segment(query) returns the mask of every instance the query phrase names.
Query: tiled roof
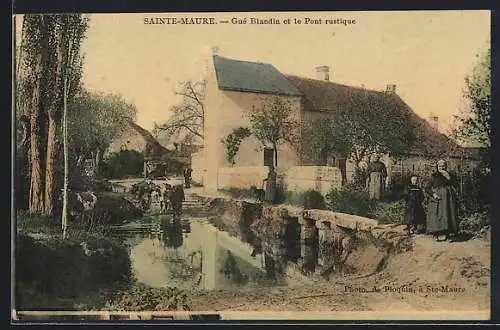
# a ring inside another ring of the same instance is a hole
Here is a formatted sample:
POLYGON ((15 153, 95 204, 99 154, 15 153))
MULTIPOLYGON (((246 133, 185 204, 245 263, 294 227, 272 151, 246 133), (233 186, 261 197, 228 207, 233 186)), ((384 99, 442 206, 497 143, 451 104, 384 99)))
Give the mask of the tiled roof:
POLYGON ((335 83, 329 81, 300 77, 292 75, 284 75, 292 84, 294 84, 303 96, 303 104, 305 109, 312 111, 334 111, 340 106, 347 103, 354 96, 361 93, 369 93, 376 96, 387 97, 386 93, 371 90, 335 83))
POLYGON ((215 55, 213 56, 217 81, 219 89, 223 90, 269 94, 300 96, 300 93, 295 86, 286 79, 283 74, 272 65, 264 63, 252 62, 231 59, 215 55))
POLYGON ((422 155, 440 157, 458 157, 471 154, 462 148, 450 138, 436 130, 424 119, 418 115, 396 94, 356 87, 320 80, 300 77, 292 75, 285 75, 297 88, 303 96, 302 102, 305 111, 334 111, 354 97, 363 93, 368 93, 375 97, 386 98, 391 98, 390 104, 398 108, 400 111, 408 113, 414 122, 416 129, 416 140, 417 142, 409 153, 416 155, 422 155))
POLYGON ((397 94, 344 85, 327 81, 283 74, 271 64, 236 60, 214 55, 213 57, 218 87, 222 90, 281 95, 301 96, 303 106, 305 111, 334 111, 354 97, 363 93, 368 93, 375 97, 386 98, 392 98, 391 103, 402 111, 409 113, 416 127, 417 142, 409 153, 415 155, 420 155, 440 157, 466 157, 477 158, 477 153, 462 148, 454 141, 434 128, 424 119, 415 113, 397 94))

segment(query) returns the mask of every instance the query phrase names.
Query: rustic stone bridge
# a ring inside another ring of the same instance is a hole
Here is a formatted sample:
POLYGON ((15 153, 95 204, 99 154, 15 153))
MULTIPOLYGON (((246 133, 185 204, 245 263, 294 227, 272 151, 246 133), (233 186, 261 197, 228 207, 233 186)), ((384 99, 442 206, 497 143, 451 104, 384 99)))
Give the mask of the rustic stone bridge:
POLYGON ((338 270, 344 268, 360 274, 370 274, 382 269, 391 254, 411 250, 413 241, 405 230, 405 226, 397 225, 383 225, 372 219, 353 215, 322 210, 305 210, 298 207, 287 205, 266 205, 227 198, 208 198, 198 197, 213 208, 215 225, 234 236, 238 236, 243 240, 251 240, 252 233, 259 238, 283 238, 290 233, 290 228, 300 227, 300 239, 304 245, 318 245, 320 253, 320 263, 326 268, 334 268, 338 270))

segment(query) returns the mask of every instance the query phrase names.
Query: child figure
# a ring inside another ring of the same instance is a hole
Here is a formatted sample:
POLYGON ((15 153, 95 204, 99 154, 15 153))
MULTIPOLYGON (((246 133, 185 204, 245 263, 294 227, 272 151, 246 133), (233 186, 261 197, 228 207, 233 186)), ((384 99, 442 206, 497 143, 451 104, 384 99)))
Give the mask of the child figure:
POLYGON ((172 187, 171 185, 167 183, 165 186, 163 193, 162 204, 162 213, 164 213, 166 214, 171 208, 170 202, 171 198, 172 191, 172 187))
POLYGON ((409 186, 407 187, 406 196, 405 221, 407 225, 407 229, 410 235, 414 233, 417 229, 417 225, 423 225, 425 222, 425 213, 423 205, 424 200, 425 196, 423 191, 418 185, 418 176, 412 176, 410 180, 409 186))

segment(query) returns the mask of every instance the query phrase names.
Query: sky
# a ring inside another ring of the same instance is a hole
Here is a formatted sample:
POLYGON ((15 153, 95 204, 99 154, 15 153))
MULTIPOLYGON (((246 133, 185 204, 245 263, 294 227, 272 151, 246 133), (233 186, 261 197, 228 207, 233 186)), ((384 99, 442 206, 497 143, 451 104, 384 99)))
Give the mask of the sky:
POLYGON ((83 82, 87 88, 98 91, 120 93, 127 100, 135 103, 138 110, 137 123, 147 129, 152 129, 155 122, 160 123, 168 120, 171 106, 181 101, 173 92, 180 81, 202 79, 204 63, 212 47, 218 47, 220 55, 236 59, 271 63, 281 72, 315 78, 315 66, 330 65, 330 81, 382 91, 387 83, 396 84, 398 94, 418 114, 426 118, 433 114, 439 116, 440 130, 447 132, 463 104, 464 79, 471 71, 477 60, 476 55, 490 46, 490 11, 404 11, 398 12, 305 12, 257 13, 222 13, 110 14, 91 14, 89 28, 82 49, 85 56, 83 82), (214 17, 216 21, 247 18, 247 24, 184 25, 144 24, 144 17, 214 17), (279 19, 282 24, 248 24, 250 17, 279 19), (338 19, 355 20, 355 25, 325 24, 326 19, 338 19), (300 19, 302 24, 283 24, 285 18, 300 19), (306 18, 322 20, 322 24, 304 24, 306 18))

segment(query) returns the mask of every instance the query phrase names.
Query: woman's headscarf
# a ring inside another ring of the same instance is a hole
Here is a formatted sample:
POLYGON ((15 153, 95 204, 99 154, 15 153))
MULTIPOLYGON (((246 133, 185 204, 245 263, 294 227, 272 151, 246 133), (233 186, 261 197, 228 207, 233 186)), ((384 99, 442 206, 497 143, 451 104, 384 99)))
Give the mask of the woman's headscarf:
POLYGON ((437 171, 447 179, 450 180, 450 173, 443 169, 439 169, 439 165, 445 165, 443 166, 447 167, 447 162, 443 159, 439 159, 436 166, 437 171))

